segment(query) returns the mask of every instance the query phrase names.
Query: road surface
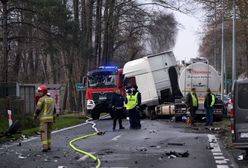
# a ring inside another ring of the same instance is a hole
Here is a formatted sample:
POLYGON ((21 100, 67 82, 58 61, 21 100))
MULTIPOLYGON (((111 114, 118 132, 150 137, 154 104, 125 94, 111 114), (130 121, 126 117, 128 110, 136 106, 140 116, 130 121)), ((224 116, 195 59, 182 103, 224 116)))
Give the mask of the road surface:
MULTIPOLYGON (((79 148, 95 155, 101 160, 101 167, 126 167, 149 168, 153 167, 162 168, 227 168, 236 167, 229 155, 222 146, 215 135, 203 133, 198 133, 190 128, 186 128, 183 123, 175 123, 165 119, 155 120, 142 120, 142 128, 139 130, 130 130, 128 121, 124 121, 125 130, 120 130, 112 131, 112 120, 108 119, 95 121, 97 129, 105 132, 105 134, 92 137, 78 141, 74 144, 79 148)), ((89 158, 72 150, 68 145, 69 141, 80 136, 94 132, 90 124, 83 123, 75 127, 54 132, 52 136, 53 142, 52 151, 47 153, 41 153, 40 137, 33 137, 20 142, 16 142, 5 144, 0 146, 0 157, 1 167, 12 168, 18 167, 33 168, 60 168, 95 167, 96 163, 89 158)))

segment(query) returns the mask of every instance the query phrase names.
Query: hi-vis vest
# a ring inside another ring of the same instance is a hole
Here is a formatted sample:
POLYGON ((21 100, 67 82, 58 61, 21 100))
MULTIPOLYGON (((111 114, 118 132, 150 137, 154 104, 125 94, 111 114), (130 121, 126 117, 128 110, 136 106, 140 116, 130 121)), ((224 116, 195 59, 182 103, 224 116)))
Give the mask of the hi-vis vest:
POLYGON ((54 106, 54 100, 53 98, 46 95, 42 97, 41 97, 38 102, 37 105, 37 110, 38 108, 41 112, 40 113, 39 119, 40 117, 40 121, 45 122, 53 122, 53 118, 54 108, 55 104, 54 106))
POLYGON ((192 105, 193 107, 197 107, 197 99, 195 95, 191 93, 192 101, 192 105))
POLYGON ((126 109, 129 110, 135 108, 138 104, 138 92, 134 95, 127 95, 126 98, 127 96, 127 100, 126 109))
POLYGON ((214 107, 213 106, 215 103, 215 97, 212 93, 211 95, 210 93, 212 101, 211 102, 210 107, 214 107))

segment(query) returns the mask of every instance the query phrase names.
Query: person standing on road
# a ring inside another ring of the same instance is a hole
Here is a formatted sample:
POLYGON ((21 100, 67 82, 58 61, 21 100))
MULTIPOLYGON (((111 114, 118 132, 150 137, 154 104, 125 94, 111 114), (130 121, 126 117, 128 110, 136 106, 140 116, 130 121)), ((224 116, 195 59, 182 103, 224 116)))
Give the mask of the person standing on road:
POLYGON ((50 96, 47 95, 48 91, 47 87, 44 85, 42 85, 38 87, 38 92, 40 96, 40 97, 37 104, 36 110, 34 114, 34 119, 36 120, 39 116, 40 123, 41 141, 43 149, 42 152, 48 152, 50 149, 51 151, 51 138, 52 124, 55 120, 55 112, 56 114, 55 108, 55 104, 54 99, 50 96))
POLYGON ((198 106, 198 99, 196 94, 196 90, 197 89, 193 88, 192 87, 191 92, 188 93, 186 97, 186 104, 189 109, 190 113, 191 126, 195 126, 196 112, 198 108, 199 104, 198 106))
POLYGON ((215 103, 215 97, 212 93, 210 89, 208 87, 207 92, 207 94, 205 98, 204 105, 204 106, 206 113, 206 122, 205 126, 210 126, 208 125, 212 126, 213 124, 213 107, 215 103))
POLYGON ((128 112, 129 116, 130 128, 133 129, 139 129, 141 128, 140 119, 139 107, 141 103, 141 95, 139 91, 137 86, 132 87, 134 88, 128 89, 125 104, 126 102, 126 108, 128 112))
POLYGON ((124 106, 125 98, 121 93, 120 89, 116 89, 114 94, 113 95, 112 100, 112 104, 113 120, 113 131, 115 131, 116 127, 116 123, 118 119, 119 125, 119 129, 125 129, 122 125, 122 118, 124 114, 124 106))

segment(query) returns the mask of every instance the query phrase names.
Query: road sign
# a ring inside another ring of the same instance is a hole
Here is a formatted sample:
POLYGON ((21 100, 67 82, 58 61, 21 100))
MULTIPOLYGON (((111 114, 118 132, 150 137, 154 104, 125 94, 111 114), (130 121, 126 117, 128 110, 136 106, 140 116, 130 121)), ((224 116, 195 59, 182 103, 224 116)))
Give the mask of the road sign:
POLYGON ((86 89, 86 87, 82 84, 84 83, 76 83, 76 90, 79 91, 85 91, 86 89))
POLYGON ((232 84, 232 79, 227 79, 223 82, 226 84, 232 84))

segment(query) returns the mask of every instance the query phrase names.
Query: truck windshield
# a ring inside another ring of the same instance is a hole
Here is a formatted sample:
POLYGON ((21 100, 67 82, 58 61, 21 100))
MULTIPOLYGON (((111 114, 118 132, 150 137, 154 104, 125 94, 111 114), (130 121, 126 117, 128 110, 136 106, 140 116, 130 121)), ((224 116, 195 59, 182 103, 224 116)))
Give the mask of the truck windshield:
POLYGON ((88 87, 93 88, 107 88, 116 87, 118 82, 118 77, 117 72, 109 71, 97 71, 99 72, 94 72, 89 75, 88 78, 88 87))

